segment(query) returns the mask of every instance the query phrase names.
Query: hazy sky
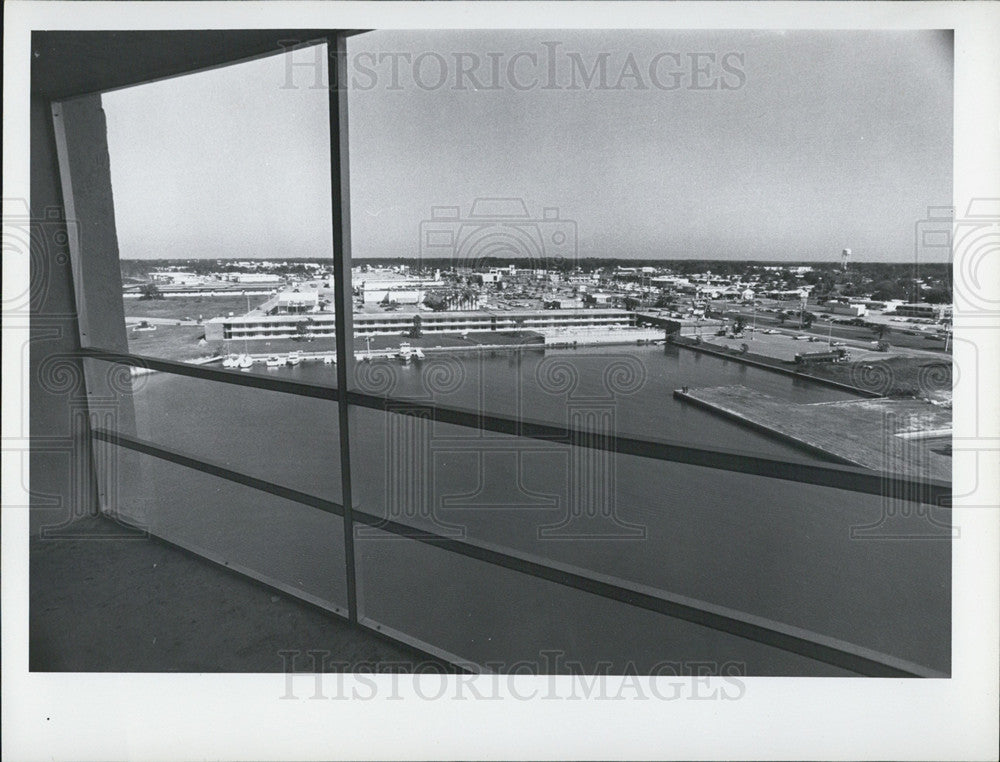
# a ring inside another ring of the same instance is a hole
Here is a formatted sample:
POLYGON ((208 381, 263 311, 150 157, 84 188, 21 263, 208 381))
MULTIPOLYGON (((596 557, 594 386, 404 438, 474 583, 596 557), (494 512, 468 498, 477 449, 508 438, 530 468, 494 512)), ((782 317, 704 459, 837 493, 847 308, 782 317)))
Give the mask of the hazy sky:
MULTIPOLYGON (((950 204, 952 153, 952 44, 948 32, 796 32, 466 31, 460 32, 375 32, 351 38, 348 51, 352 246, 354 257, 418 255, 421 225, 435 205, 460 206, 463 218, 478 197, 521 197, 534 218, 549 206, 576 223, 579 256, 665 257, 833 260, 848 246, 857 261, 912 259, 914 227, 930 207, 950 204)), ((326 92, 316 88, 314 70, 302 65, 290 71, 279 56, 107 94, 104 98, 120 244, 122 257, 250 257, 325 256, 331 251, 329 145, 326 92)), ((312 53, 299 51, 296 62, 312 62, 312 53)))

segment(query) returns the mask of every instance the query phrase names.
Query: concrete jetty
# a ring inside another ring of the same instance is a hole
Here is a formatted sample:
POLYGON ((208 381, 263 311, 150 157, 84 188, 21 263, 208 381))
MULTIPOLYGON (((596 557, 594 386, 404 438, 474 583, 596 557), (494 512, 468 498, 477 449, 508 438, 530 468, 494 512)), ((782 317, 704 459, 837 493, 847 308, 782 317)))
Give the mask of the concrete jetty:
POLYGON ((951 435, 951 410, 916 399, 858 399, 824 403, 796 404, 741 386, 719 387, 675 390, 674 397, 846 464, 918 478, 951 482, 951 458, 944 454, 951 435))

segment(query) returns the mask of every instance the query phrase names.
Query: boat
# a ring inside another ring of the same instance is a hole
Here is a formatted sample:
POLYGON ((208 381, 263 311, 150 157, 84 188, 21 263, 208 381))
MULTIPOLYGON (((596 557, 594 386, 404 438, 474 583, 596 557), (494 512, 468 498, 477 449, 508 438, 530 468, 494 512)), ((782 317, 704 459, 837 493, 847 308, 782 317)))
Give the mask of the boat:
POLYGON ((294 351, 288 354, 287 360, 287 364, 294 366, 299 364, 301 362, 302 358, 301 352, 298 351, 294 351))
POLYGON ((425 359, 425 355, 419 347, 414 349, 414 355, 416 359, 421 361, 425 359))
POLYGON ((335 363, 335 356, 331 354, 323 356, 323 364, 329 365, 335 363))
POLYGON ((242 371, 246 371, 250 370, 253 364, 253 358, 248 354, 241 354, 237 361, 237 367, 242 371))
POLYGON ((399 358, 405 364, 409 364, 413 357, 413 352, 410 344, 406 342, 402 342, 400 345, 399 358))
POLYGON ((266 362, 266 366, 268 369, 282 367, 286 365, 287 361, 285 357, 281 357, 276 355, 272 355, 267 358, 266 362))
POLYGON ((238 363, 238 359, 236 355, 229 354, 225 357, 222 362, 222 366, 225 368, 235 368, 238 363))

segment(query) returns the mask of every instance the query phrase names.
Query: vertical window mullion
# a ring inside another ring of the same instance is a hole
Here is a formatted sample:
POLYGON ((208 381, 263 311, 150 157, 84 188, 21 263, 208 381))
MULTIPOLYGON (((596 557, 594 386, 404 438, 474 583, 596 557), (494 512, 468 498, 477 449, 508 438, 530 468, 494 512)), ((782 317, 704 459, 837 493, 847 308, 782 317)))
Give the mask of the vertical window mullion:
POLYGON ((349 290, 351 277, 349 175, 347 89, 340 86, 341 73, 340 66, 346 59, 346 35, 336 34, 328 38, 329 71, 328 78, 329 95, 333 238, 335 331, 336 341, 339 425, 346 574, 349 619, 353 624, 358 622, 357 589, 354 544, 351 467, 349 443, 349 411, 346 393, 349 385, 353 360, 353 344, 352 315, 349 290))

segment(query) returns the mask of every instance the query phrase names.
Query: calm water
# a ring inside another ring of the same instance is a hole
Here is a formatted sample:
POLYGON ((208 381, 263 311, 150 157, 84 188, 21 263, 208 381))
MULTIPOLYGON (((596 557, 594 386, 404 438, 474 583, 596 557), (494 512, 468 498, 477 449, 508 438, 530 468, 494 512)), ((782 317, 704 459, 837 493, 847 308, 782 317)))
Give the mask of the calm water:
MULTIPOLYGON (((819 632, 945 670, 949 661, 950 553, 949 543, 851 539, 851 526, 877 525, 884 511, 878 497, 548 443, 522 440, 362 409, 351 409, 353 503, 361 510, 459 537, 467 537, 819 632)), ((461 656, 481 661, 529 658, 556 647, 585 664, 630 659, 645 669, 660 659, 736 659, 758 674, 832 674, 834 670, 742 640, 612 603, 364 528, 356 542, 362 611, 367 618, 461 656)), ((375 362, 358 366, 359 387, 370 391, 529 418, 814 462, 816 457, 675 400, 673 388, 741 384, 796 403, 822 402, 850 396, 806 381, 677 348, 637 347, 471 357, 430 357, 422 364, 375 362)), ((345 606, 341 519, 144 456, 127 455, 122 464, 123 504, 134 505, 155 531, 336 606, 345 606)), ((291 487, 341 501, 336 404, 178 377, 155 375, 138 379, 134 396, 138 435, 291 487)), ((270 374, 332 384, 336 366, 305 364, 270 374)), ((928 519, 913 516, 914 531, 928 519)))

